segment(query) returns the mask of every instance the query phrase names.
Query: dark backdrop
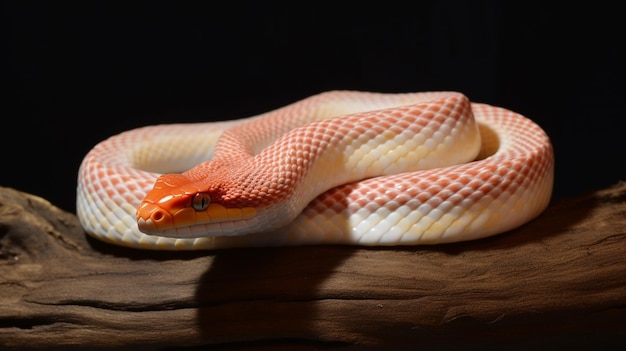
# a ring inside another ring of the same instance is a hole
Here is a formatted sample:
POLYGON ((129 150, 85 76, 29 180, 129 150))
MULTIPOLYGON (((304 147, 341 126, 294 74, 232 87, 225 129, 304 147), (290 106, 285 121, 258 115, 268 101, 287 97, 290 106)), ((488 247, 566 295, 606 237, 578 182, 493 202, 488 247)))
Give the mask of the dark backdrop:
POLYGON ((189 2, 121 2, 95 1, 75 3, 4 1, 2 19, 5 84, 1 145, 3 154, 0 184, 42 196, 63 209, 74 211, 76 176, 81 159, 94 144, 126 129, 150 124, 239 118, 263 112, 325 90, 350 89, 390 92, 437 90, 458 90, 473 100, 509 108, 534 119, 549 133, 555 146, 557 163, 554 199, 572 196, 611 185, 624 178, 625 138, 623 72, 623 19, 619 10, 596 3, 562 7, 541 2, 456 1, 362 2, 317 1, 313 2, 208 2, 202 6, 189 2))

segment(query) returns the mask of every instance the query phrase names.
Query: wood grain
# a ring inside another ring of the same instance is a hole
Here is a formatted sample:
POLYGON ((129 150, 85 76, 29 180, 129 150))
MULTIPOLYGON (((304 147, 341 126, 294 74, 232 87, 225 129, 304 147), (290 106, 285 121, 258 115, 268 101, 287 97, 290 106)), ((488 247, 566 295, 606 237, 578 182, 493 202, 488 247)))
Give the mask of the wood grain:
POLYGON ((610 189, 553 203, 539 218, 514 231, 479 241, 446 245, 397 248, 365 248, 337 246, 230 250, 180 253, 132 250, 101 243, 86 236, 73 214, 62 211, 41 198, 8 188, 0 188, 0 349, 169 349, 266 349, 270 350, 357 349, 429 349, 488 348, 525 349, 538 346, 625 345, 626 325, 626 183, 619 183, 610 189))

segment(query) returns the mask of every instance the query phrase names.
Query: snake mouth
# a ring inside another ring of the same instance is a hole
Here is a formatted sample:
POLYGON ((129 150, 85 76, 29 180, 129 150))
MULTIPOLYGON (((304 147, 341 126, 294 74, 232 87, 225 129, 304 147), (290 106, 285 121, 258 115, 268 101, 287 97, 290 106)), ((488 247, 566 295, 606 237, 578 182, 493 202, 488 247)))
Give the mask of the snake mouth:
POLYGON ((235 228, 237 222, 244 221, 253 218, 257 214, 257 210, 252 207, 234 208, 228 208, 220 204, 214 203, 209 204, 204 210, 200 211, 187 207, 169 211, 156 204, 148 202, 144 202, 139 207, 137 211, 137 224, 140 231, 147 234, 168 237, 183 238, 202 237, 224 235, 224 232, 220 233, 231 222, 235 228), (220 230, 211 230, 217 226, 220 230))

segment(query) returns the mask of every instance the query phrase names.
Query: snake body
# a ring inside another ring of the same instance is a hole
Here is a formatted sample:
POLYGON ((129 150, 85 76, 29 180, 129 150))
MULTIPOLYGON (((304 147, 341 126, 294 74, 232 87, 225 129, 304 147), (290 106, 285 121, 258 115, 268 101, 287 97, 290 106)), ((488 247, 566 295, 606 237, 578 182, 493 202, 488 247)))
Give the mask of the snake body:
POLYGON ((553 151, 549 138, 539 126, 524 116, 503 108, 471 102, 460 92, 437 92, 392 94, 351 91, 332 91, 319 94, 257 116, 231 121, 148 126, 120 133, 97 144, 85 157, 79 169, 77 192, 77 214, 87 233, 106 242, 137 248, 167 250, 186 250, 323 244, 376 245, 386 246, 448 243, 482 238, 511 230, 533 219, 546 208, 552 193, 554 165, 553 151))

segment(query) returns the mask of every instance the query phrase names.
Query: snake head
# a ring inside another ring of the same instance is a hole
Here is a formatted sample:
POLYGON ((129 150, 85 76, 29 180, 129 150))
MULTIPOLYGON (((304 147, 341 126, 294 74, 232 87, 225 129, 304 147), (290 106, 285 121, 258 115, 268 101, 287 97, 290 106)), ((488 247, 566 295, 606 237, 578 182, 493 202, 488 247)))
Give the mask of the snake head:
POLYGON ((229 208, 220 203, 221 198, 217 189, 203 189, 183 174, 164 174, 157 179, 153 188, 146 196, 137 209, 137 223, 140 230, 147 234, 181 238, 204 236, 211 236, 211 232, 220 233, 225 232, 217 228, 220 224, 229 221, 233 222, 253 217, 256 213, 256 209, 252 207, 229 208))

